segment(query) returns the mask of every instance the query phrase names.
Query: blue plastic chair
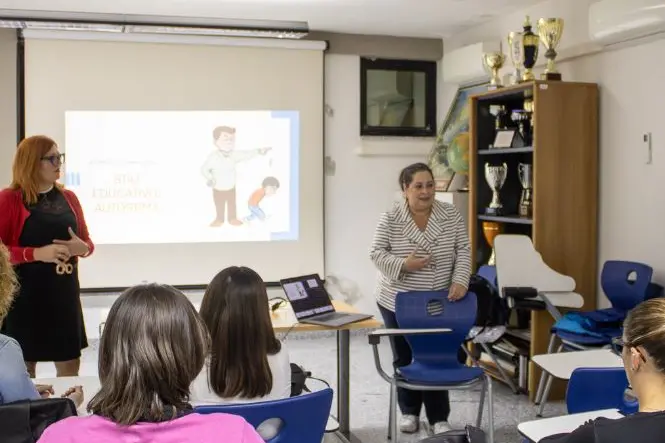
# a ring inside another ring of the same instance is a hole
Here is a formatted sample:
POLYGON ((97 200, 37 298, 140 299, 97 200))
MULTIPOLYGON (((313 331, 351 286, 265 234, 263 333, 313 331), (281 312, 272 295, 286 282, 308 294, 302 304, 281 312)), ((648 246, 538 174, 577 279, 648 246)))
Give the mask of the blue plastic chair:
POLYGON ((626 398, 626 391, 629 385, 624 368, 578 368, 573 372, 567 386, 566 401, 567 409, 569 414, 588 412, 605 409, 618 409, 623 413, 628 415, 637 411, 637 402, 626 398))
POLYGON ((496 267, 491 265, 483 265, 477 270, 477 275, 484 278, 486 280, 496 288, 498 286, 497 281, 497 276, 496 267))
MULTIPOLYGON (((651 282, 653 271, 651 267, 643 263, 615 260, 609 260, 604 263, 601 275, 601 286, 612 307, 601 311, 612 312, 624 316, 633 308, 654 294, 659 292, 651 282)), ((612 337, 594 337, 575 334, 559 330, 555 326, 551 332, 547 353, 557 353, 563 351, 570 351, 594 349, 610 346, 612 337), (557 349, 557 340, 561 343, 557 349)), ((535 397, 535 403, 540 405, 537 415, 541 417, 548 397, 552 381, 552 377, 543 370, 535 397)))
POLYGON ((276 436, 270 439, 270 443, 321 443, 324 435, 332 404, 333 392, 329 387, 323 390, 285 399, 264 402, 241 404, 209 405, 196 407, 195 411, 202 414, 224 413, 242 416, 246 421, 256 428, 265 421, 271 419, 278 418, 283 422, 276 436))
POLYGON ((481 385, 481 392, 476 427, 481 425, 486 391, 488 398, 488 431, 489 443, 494 443, 492 379, 481 368, 466 366, 458 362, 458 353, 476 319, 477 307, 476 295, 470 292, 461 300, 454 302, 447 301, 448 291, 424 291, 401 293, 397 294, 395 314, 399 329, 376 330, 369 333, 369 341, 373 348, 375 363, 378 373, 391 385, 388 439, 397 436, 396 403, 397 387, 415 390, 469 390, 481 385), (378 346, 381 336, 404 336, 411 348, 413 359, 411 364, 398 369, 396 374, 390 375, 383 370, 378 353, 378 346))

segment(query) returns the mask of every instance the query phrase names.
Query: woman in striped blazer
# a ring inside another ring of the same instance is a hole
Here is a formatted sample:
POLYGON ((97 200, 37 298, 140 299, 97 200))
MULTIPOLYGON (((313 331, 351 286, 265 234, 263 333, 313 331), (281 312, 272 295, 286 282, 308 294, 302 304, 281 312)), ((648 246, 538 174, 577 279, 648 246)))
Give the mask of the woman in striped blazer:
MULTIPOLYGON (((369 255, 379 272, 378 283, 376 291, 377 302, 387 328, 397 328, 395 313, 395 297, 398 292, 449 289, 449 300, 459 300, 466 295, 471 272, 470 246, 466 226, 458 210, 452 205, 435 200, 434 180, 431 169, 425 163, 416 163, 403 169, 398 180, 405 199, 380 217, 376 230, 369 255)), ((400 430, 406 433, 418 432, 421 408, 424 403, 427 419, 435 434, 450 430, 447 420, 450 412, 448 391, 418 391, 398 389, 398 401, 402 415, 400 430)), ((391 341, 395 368, 410 364, 412 359, 410 347, 403 337, 393 337, 391 341)), ((460 358, 465 358, 461 349, 460 358)))

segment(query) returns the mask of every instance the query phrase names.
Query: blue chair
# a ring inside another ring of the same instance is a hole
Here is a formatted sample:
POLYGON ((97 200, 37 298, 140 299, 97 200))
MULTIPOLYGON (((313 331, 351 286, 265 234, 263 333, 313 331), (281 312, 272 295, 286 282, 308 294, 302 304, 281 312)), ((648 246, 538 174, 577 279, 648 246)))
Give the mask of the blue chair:
POLYGON ((477 270, 477 275, 484 278, 486 280, 496 288, 497 286, 497 276, 496 267, 491 265, 483 265, 477 270))
POLYGON ((398 387, 415 390, 467 390, 482 386, 476 425, 480 428, 484 406, 485 392, 488 397, 488 423, 489 443, 494 443, 492 380, 480 367, 466 367, 458 361, 457 354, 475 321, 477 309, 476 295, 470 291, 461 301, 449 302, 447 291, 403 292, 397 295, 395 312, 399 329, 376 330, 369 333, 369 342, 372 346, 376 368, 382 378, 391 384, 388 439, 397 438, 396 400, 398 387), (411 348, 413 359, 411 364, 398 369, 396 374, 390 375, 383 370, 379 356, 378 345, 382 336, 404 336, 411 348))
MULTIPOLYGON (((619 318, 623 318, 629 311, 643 301, 659 292, 651 281, 653 270, 650 266, 642 263, 616 260, 609 260, 604 263, 601 275, 601 286, 612 307, 608 309, 595 311, 619 318)), ((594 349, 610 346, 612 337, 587 336, 568 332, 552 327, 547 353, 557 353, 563 351, 570 351, 594 349), (561 342, 557 349, 557 341, 561 342)), ((537 415, 541 417, 548 397, 552 382, 552 377, 543 370, 540 379, 534 402, 540 405, 537 415)))
POLYGON ((246 421, 256 428, 267 420, 277 418, 283 422, 276 436, 270 439, 270 443, 321 443, 324 435, 332 404, 333 392, 329 387, 320 391, 280 400, 254 403, 201 406, 195 408, 196 412, 203 414, 224 413, 242 416, 246 421))
POLYGON ((605 409, 618 409, 625 414, 630 414, 637 411, 637 401, 626 399, 626 391, 629 385, 624 368, 578 368, 572 374, 567 386, 566 401, 567 409, 569 414, 588 412, 605 409))

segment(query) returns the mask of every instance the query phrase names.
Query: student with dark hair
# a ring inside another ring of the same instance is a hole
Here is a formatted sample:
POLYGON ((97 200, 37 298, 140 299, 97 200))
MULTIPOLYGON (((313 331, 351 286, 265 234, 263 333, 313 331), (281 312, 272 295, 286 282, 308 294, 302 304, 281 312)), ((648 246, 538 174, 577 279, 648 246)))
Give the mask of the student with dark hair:
MULTIPOLYGON (((460 212, 452 205, 435 200, 434 179, 431 169, 424 163, 415 163, 401 170, 398 181, 405 199, 380 217, 370 251, 370 258, 379 272, 376 294, 378 306, 387 328, 398 328, 395 313, 395 301, 397 293, 402 292, 426 290, 449 290, 449 300, 459 300, 466 295, 471 273, 470 245, 466 226, 460 212)), ((435 434, 450 430, 447 420, 450 412, 450 405, 447 391, 418 391, 398 388, 398 403, 402 414, 400 430, 406 433, 416 433, 420 425, 419 417, 424 404, 427 419, 435 434)), ((411 350, 404 337, 391 337, 395 369, 410 364, 412 360, 411 350)), ((460 348, 459 360, 463 361, 464 355, 460 348)))
POLYGON ((201 415, 194 412, 188 401, 190 385, 203 366, 209 349, 209 338, 205 325, 189 300, 179 291, 167 285, 150 284, 137 286, 126 290, 112 306, 101 338, 98 363, 101 389, 87 405, 92 416, 67 418, 47 428, 39 441, 43 443, 142 442, 217 443, 222 435, 225 443, 263 443, 252 426, 239 416, 220 414, 201 415))
POLYGON ((639 410, 636 414, 615 420, 600 418, 587 423, 571 433, 551 436, 540 440, 541 443, 625 443, 629 442, 650 443, 659 443, 663 441, 665 433, 665 298, 656 298, 641 303, 629 313, 624 323, 624 331, 622 339, 617 341, 617 351, 621 355, 628 380, 639 402, 639 410))
MULTIPOLYGON (((276 338, 270 317, 268 298, 264 282, 256 272, 246 267, 229 267, 218 273, 208 285, 201 306, 200 313, 211 335, 211 351, 208 361, 192 386, 192 403, 197 404, 245 403, 280 399, 291 397, 291 371, 288 353, 283 344, 276 338)), ((275 435, 275 422, 259 427, 259 433, 266 439, 275 435)))

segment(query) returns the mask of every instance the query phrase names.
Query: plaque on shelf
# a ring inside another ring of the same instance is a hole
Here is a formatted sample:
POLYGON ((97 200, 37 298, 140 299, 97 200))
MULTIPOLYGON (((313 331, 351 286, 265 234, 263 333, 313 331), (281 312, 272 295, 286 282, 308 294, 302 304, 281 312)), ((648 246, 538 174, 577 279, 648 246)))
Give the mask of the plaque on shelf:
POLYGON ((519 148, 524 147, 525 145, 524 140, 518 129, 514 128, 509 129, 504 129, 496 131, 495 139, 491 149, 519 148))

